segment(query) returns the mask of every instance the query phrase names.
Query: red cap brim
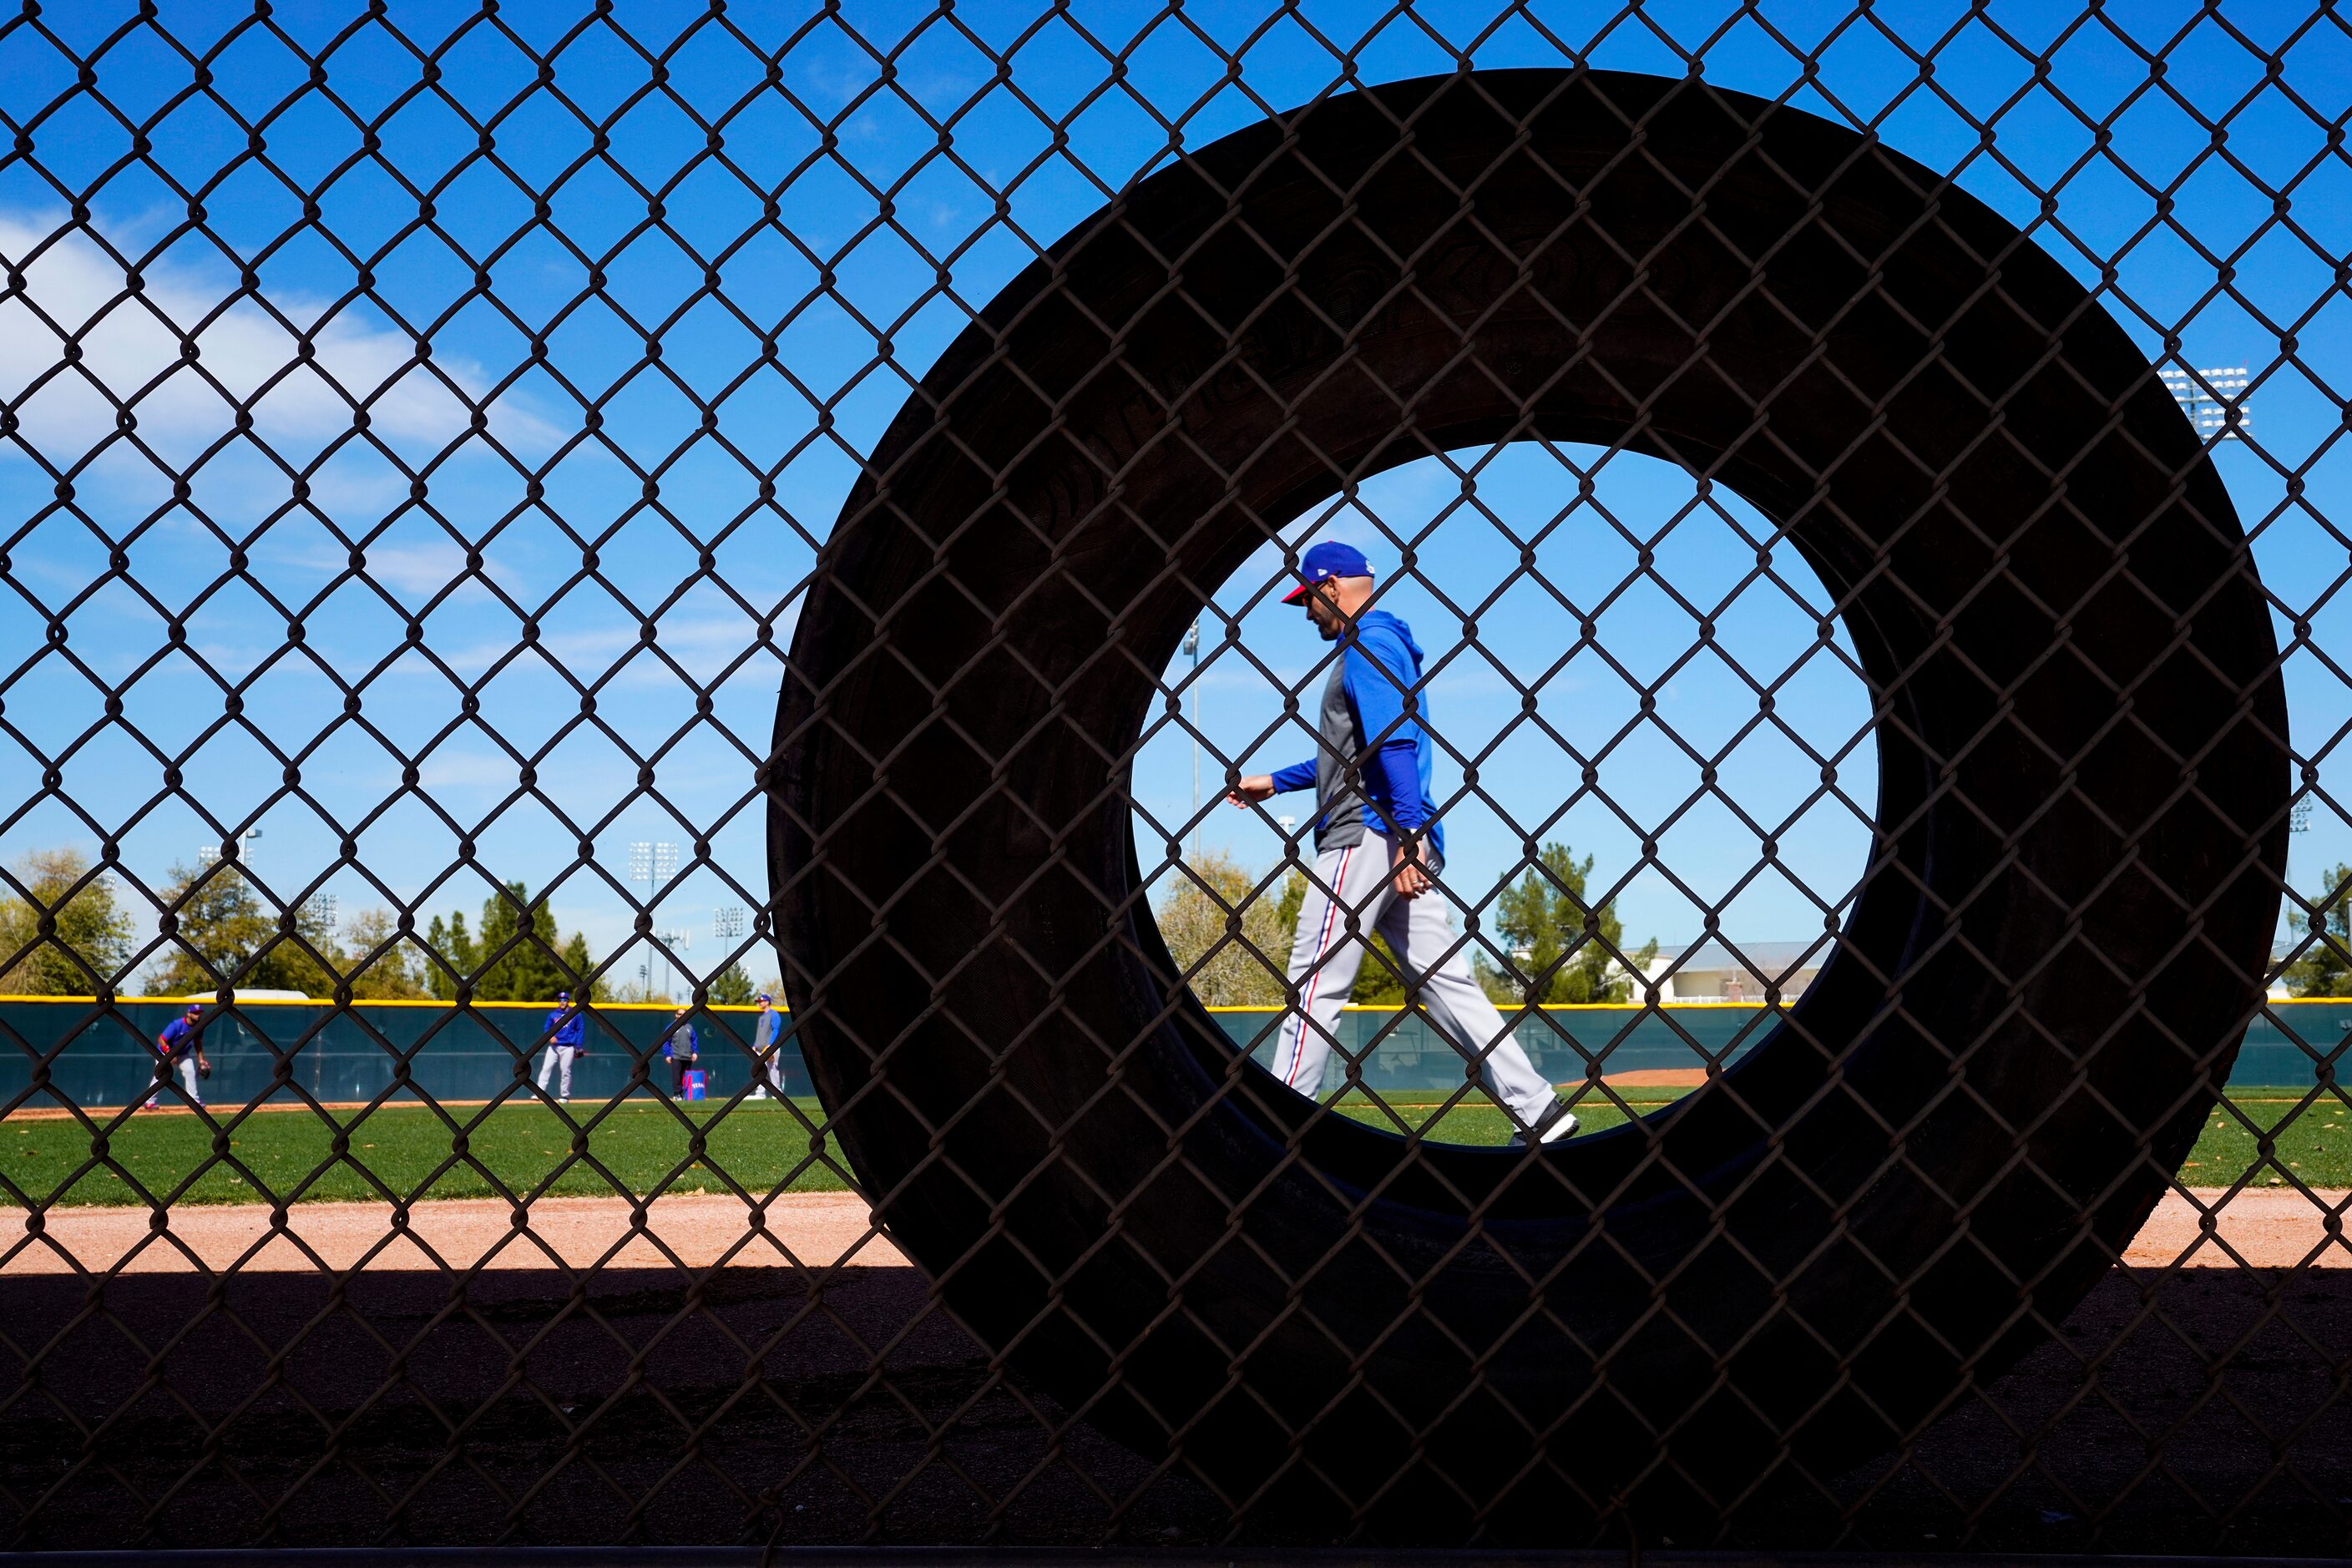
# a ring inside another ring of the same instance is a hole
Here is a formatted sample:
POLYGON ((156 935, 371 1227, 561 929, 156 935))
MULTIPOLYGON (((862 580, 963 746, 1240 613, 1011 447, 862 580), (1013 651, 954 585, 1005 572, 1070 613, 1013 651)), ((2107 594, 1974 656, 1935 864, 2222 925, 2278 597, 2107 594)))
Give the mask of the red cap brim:
POLYGON ((1316 583, 1310 581, 1302 583, 1282 599, 1282 604, 1294 605, 1301 602, 1309 593, 1316 583))

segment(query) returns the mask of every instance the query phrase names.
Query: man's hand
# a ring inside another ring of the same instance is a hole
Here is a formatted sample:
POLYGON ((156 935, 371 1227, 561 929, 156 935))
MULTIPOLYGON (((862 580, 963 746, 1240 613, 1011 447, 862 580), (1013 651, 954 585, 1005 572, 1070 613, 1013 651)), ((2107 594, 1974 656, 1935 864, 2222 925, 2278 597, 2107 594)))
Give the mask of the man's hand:
POLYGON ((1241 778, 1226 795, 1228 802, 1237 807, 1242 807, 1271 798, 1276 793, 1272 775, 1250 775, 1241 778))
POLYGON ((209 1075, 212 1069, 208 1059, 200 1050, 196 1055, 197 1065, 201 1074, 209 1075))
POLYGON ((1392 886, 1397 898, 1409 900, 1429 890, 1432 885, 1420 861, 1417 848, 1409 841, 1400 838, 1394 844, 1392 861, 1393 872, 1392 886))

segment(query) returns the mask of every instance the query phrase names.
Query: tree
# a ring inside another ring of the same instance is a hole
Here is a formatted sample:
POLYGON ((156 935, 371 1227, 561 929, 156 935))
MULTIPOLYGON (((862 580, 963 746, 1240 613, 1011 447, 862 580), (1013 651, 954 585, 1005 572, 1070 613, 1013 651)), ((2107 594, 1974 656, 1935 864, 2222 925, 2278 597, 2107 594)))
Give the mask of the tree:
POLYGON ((427 984, 432 995, 442 1000, 455 999, 458 977, 471 974, 478 966, 479 954, 462 911, 456 911, 445 921, 441 916, 432 917, 427 929, 427 984))
POLYGON ((345 969, 354 1000, 398 1000, 420 998, 428 994, 426 978, 429 963, 408 939, 400 937, 395 919, 389 911, 379 908, 360 912, 346 927, 348 949, 345 969))
MULTIPOLYGON (((477 927, 470 931, 462 910, 431 918, 426 933, 427 944, 438 957, 425 977, 434 996, 454 1000, 460 979, 471 977, 473 1001, 546 1001, 562 990, 580 994, 593 963, 583 933, 562 937, 543 893, 534 899, 522 880, 513 880, 484 902, 477 927)), ((603 999, 604 988, 597 987, 592 999, 603 999)))
POLYGON ((711 1004, 728 1005, 746 1005, 752 1003, 757 993, 748 973, 736 963, 730 965, 709 982, 708 999, 711 1004))
MULTIPOLYGON (((1481 953, 1475 964, 1481 984, 1496 1002, 1508 1005, 1625 1001, 1631 994, 1631 979, 1611 974, 1623 942, 1622 923, 1611 904, 1591 907, 1585 895, 1594 859, 1589 855, 1579 861, 1569 846, 1553 840, 1543 845, 1536 864, 1499 896, 1495 924, 1513 956, 1508 971, 1495 967, 1481 953)), ((1654 940, 1633 961, 1643 968, 1656 956, 1654 940)))
POLYGON ((609 998, 610 988, 602 978, 590 979, 594 964, 589 947, 583 933, 575 931, 566 942, 562 953, 562 967, 574 978, 570 989, 575 998, 582 998, 584 991, 586 1000, 602 1001, 609 998))
POLYGON ((1161 933, 1181 969, 1191 972, 1191 986, 1202 1004, 1213 1005, 1279 1005, 1283 1001, 1290 930, 1282 918, 1280 899, 1267 897, 1257 889, 1256 880, 1226 852, 1213 849, 1187 863, 1190 873, 1176 876, 1157 913, 1161 933))
POLYGON ((90 874, 88 859, 71 847, 28 852, 13 865, 14 877, 30 897, 12 892, 0 900, 0 991, 16 994, 86 995, 116 984, 131 952, 132 929, 130 915, 119 906, 107 879, 90 874))
POLYGON ((483 906, 479 926, 478 952, 487 968, 477 982, 474 994, 477 1000, 518 1001, 550 999, 560 990, 569 990, 572 977, 564 973, 559 951, 563 942, 543 898, 532 900, 522 880, 505 883, 504 895, 493 895, 483 906))
POLYGON ((314 996, 332 995, 336 981, 320 961, 340 961, 334 931, 316 906, 307 902, 290 912, 271 908, 234 863, 223 861, 193 869, 174 865, 164 896, 166 931, 173 945, 153 985, 167 994, 202 994, 227 986, 238 990, 289 990, 314 996))
POLYGON ((2310 946, 2284 970, 2283 977, 2291 996, 2342 996, 2352 993, 2352 964, 2345 955, 2352 952, 2352 868, 2339 863, 2325 875, 2322 888, 2310 901, 2326 935, 2312 931, 2313 916, 2297 908, 2291 912, 2291 925, 2296 941, 2309 940, 2310 946))

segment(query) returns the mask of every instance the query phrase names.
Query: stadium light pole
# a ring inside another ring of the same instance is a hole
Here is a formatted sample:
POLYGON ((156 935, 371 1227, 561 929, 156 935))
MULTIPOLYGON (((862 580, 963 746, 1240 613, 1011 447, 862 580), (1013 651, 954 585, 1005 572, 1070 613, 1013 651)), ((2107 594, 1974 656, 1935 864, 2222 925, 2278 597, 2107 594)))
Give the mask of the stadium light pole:
POLYGON ((2196 369, 2167 368, 2159 371, 2159 379, 2189 420, 2199 437, 2221 439, 2242 439, 2252 427, 2249 368, 2240 365, 2196 369))
POLYGON ((1200 858, 1200 691, 1199 688, 1200 624, 1197 617, 1185 633, 1181 650, 1191 659, 1192 738, 1192 858, 1196 866, 1200 858))
MULTIPOLYGON (((255 845, 263 836, 263 830, 257 826, 248 829, 238 837, 238 862, 242 868, 250 868, 255 859, 255 845)), ((195 853, 198 868, 208 868, 217 863, 222 858, 220 847, 215 844, 206 843, 197 847, 195 853)))
MULTIPOLYGON (((745 910, 741 905, 730 904, 716 908, 713 912, 713 938, 730 954, 735 943, 739 942, 744 927, 745 910)), ((736 961, 730 956, 729 961, 730 965, 736 961)))
POLYGON ((2313 803, 2312 795, 2306 792, 2298 795, 2292 803, 2290 810, 2290 843, 2288 847, 2286 866, 2284 874, 2289 899, 2283 900, 2282 913, 2288 922, 2290 942, 2296 941, 2295 925, 2291 910, 2291 899, 2294 880, 2293 863, 2295 837, 2309 831, 2313 803))
MULTIPOLYGON (((649 915, 659 889, 676 875, 678 846, 670 841, 633 841, 629 847, 629 878, 632 882, 642 882, 646 888, 646 910, 649 915)), ((646 987, 650 1000, 650 959, 646 966, 646 987)), ((668 980, 668 965, 665 959, 665 980, 668 980)))

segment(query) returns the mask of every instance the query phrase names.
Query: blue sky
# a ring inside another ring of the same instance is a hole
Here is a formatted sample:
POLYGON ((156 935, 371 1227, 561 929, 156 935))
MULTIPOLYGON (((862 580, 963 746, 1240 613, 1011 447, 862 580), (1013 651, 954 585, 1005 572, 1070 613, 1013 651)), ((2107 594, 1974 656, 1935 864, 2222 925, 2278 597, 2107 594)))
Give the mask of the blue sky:
MULTIPOLYGON (((1042 20, 1026 5, 783 7, 615 5, 610 23, 562 5, 393 5, 403 40, 345 7, 163 5, 181 53, 137 25, 106 47, 87 95, 74 72, 135 10, 92 2, 0 29, 0 110, 34 154, 0 154, 0 251, 24 283, 0 302, 0 391, 18 422, 0 442, 1 854, 117 837, 127 873, 152 884, 227 828, 259 823, 257 871, 275 895, 331 888, 343 906, 478 907, 480 878, 446 872, 465 838, 495 874, 556 885, 555 913, 605 954, 627 942, 626 845, 674 839, 689 863, 658 912, 709 963, 714 907, 759 900, 763 828, 751 794, 804 577, 866 449, 943 344, 1037 250, 1170 155, 1336 89, 1477 65, 1591 64, 1708 79, 1868 127, 2016 220, 2102 296, 2150 356, 2257 368, 2253 437, 2218 455, 2282 614, 2312 626, 2287 669, 2297 745, 2329 785, 2352 692, 2331 658, 2346 637, 2347 303, 2332 258, 2352 252, 2352 174, 2341 144, 2352 41, 2281 5, 2231 7, 2242 44, 2190 5, 2119 5, 2072 26, 2051 7, 1708 5, 1421 8, 1084 5, 1042 20), (236 713, 190 651, 239 689, 236 713), (344 107, 309 89, 310 54, 344 107), (2231 117, 2221 150, 2195 116, 2231 117)), ((1429 563, 1388 598, 1444 667, 1432 690, 1441 729, 1465 752, 1505 735, 1536 672, 1542 717, 1579 746, 1616 730, 1637 694, 1590 657, 1559 668, 1566 611, 1522 583, 1469 651, 1444 602, 1492 588, 1517 553, 1497 529, 1542 530, 1541 571, 1579 604, 1607 602, 1602 641, 1643 682, 1689 640, 1669 591, 1710 604, 1738 583, 1766 528, 1752 510, 1656 463, 1618 456, 1594 469, 1597 504, 1559 514, 1593 451, 1476 453, 1479 508, 1434 458, 1368 484, 1357 510, 1300 521, 1358 541, 1386 568, 1407 536, 1429 563), (1654 581, 1633 574, 1634 540, 1663 533, 1654 581)), ((1782 691, 1787 735, 1761 733, 1726 762, 1725 789, 1759 818, 1797 811, 1834 754, 1846 799, 1816 798, 1782 834, 1790 876, 1758 880, 1724 911, 1733 936, 1808 935, 1861 868, 1873 783, 1860 683, 1813 635, 1821 588, 1787 551, 1723 612, 1727 653, 1782 691)), ((1660 850, 1690 891, 1646 871, 1620 898, 1630 935, 1681 942, 1755 863, 1755 832, 1717 804, 1677 822, 1660 850)), ((1564 799, 1559 747, 1520 725, 1486 770, 1494 799, 1453 813, 1456 883, 1490 887, 1564 799)), ((1219 647, 1214 626, 1200 693, 1211 742, 1256 769, 1305 754, 1299 741, 1256 744, 1282 694, 1219 647)), ((1754 716, 1753 689, 1725 663, 1702 660, 1660 689, 1663 721, 1718 743, 1754 716)), ((1602 786, 1633 819, 1662 817, 1690 792, 1692 766, 1653 731, 1623 743, 1602 786)), ((1155 733, 1137 768, 1146 852, 1191 810, 1190 741, 1155 733)), ((1239 634, 1282 678, 1309 683, 1322 649, 1291 612, 1257 608, 1239 634)), ((1633 827, 1589 801, 1551 825, 1614 882, 1635 862, 1633 827)), ((2345 815, 2323 803, 2294 850, 2299 876, 2352 854, 2345 815)), ((1202 838, 1263 865, 1277 849, 1263 825, 1220 812, 1202 838)), ((1264 555, 1220 595, 1245 605, 1273 570, 1264 555)))

